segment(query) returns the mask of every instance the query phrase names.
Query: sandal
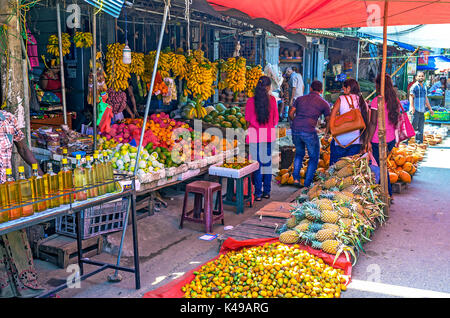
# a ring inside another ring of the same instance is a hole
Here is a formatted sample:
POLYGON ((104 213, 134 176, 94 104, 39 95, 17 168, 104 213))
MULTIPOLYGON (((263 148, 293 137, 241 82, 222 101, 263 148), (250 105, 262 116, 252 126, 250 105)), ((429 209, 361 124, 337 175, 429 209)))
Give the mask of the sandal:
POLYGON ((304 185, 300 185, 302 184, 298 181, 294 181, 293 186, 300 188, 304 187, 302 186, 304 185))
POLYGON ((255 201, 262 201, 262 197, 257 197, 256 196, 255 201))
POLYGON ((266 199, 270 199, 270 194, 263 194, 262 198, 266 199))

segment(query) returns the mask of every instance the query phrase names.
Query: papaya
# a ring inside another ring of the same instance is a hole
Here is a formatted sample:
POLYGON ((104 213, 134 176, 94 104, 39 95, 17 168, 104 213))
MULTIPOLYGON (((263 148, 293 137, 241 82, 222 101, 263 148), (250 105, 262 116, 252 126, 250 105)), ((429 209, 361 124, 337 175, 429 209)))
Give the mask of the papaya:
POLYGON ((282 169, 279 171, 279 175, 281 175, 281 176, 289 172, 288 169, 282 169))
POLYGON ((391 185, 392 184, 397 182, 399 177, 395 172, 389 172, 389 177, 391 185))
POLYGON ((403 170, 401 170, 399 174, 399 178, 402 182, 409 183, 411 182, 411 175, 407 172, 403 170))

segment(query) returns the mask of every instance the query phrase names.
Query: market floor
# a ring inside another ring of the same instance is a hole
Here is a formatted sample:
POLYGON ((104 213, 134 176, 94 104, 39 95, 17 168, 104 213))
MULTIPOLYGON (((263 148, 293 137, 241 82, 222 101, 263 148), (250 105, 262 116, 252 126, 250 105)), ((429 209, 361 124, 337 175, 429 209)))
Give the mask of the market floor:
MULTIPOLYGON (((380 297, 450 297, 450 245, 448 240, 450 224, 450 210, 447 206, 450 189, 450 137, 443 144, 429 149, 426 158, 408 189, 405 193, 395 195, 395 203, 391 208, 389 221, 376 231, 371 242, 364 245, 366 253, 362 253, 353 269, 353 281, 346 292, 341 294, 341 298, 380 297)), ((168 208, 138 221, 141 279, 142 289, 134 290, 134 275, 121 272, 123 279, 120 283, 111 283, 106 280, 112 270, 95 275, 82 282, 80 288, 67 289, 58 293, 59 297, 65 298, 78 297, 87 298, 142 297, 145 293, 164 285, 217 255, 219 245, 218 241, 202 241, 197 238, 204 233, 202 226, 187 223, 181 231, 178 227, 183 193, 167 192, 171 197, 168 208)), ((71 273, 57 267, 47 262, 35 260, 41 284, 49 290, 64 282, 71 273)), ((263 200, 239 215, 234 213, 234 208, 226 208, 225 225, 237 225, 251 216, 269 201, 263 200)), ((121 265, 131 266, 133 261, 130 229, 127 229, 121 265)), ((287 199, 296 189, 273 185, 272 200, 282 201, 287 199)), ((116 258, 108 253, 104 252, 92 258, 96 260, 114 262, 116 258)), ((120 240, 120 233, 107 236, 109 242, 116 250, 120 240)), ((215 233, 223 233, 223 226, 217 224, 214 228, 215 233)), ((96 268, 91 266, 86 266, 86 272, 96 268)))

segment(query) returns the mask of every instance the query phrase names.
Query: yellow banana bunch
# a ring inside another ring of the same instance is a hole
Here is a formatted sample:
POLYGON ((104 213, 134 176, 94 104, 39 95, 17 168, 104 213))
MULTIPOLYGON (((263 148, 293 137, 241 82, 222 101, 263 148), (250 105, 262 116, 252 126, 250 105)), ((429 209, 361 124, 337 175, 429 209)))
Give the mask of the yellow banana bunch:
POLYGON ((186 58, 183 54, 179 54, 171 52, 169 52, 168 55, 169 56, 169 60, 170 68, 174 77, 178 77, 180 80, 186 78, 187 72, 187 65, 186 58))
MULTIPOLYGON (((192 94, 199 102, 204 101, 210 98, 213 93, 215 92, 213 84, 216 79, 217 69, 217 63, 213 63, 205 59, 201 62, 194 56, 192 55, 188 57, 186 84, 186 88, 184 91, 184 95, 192 94)), ((199 113, 200 117, 203 114, 199 113)))
MULTIPOLYGON (((151 78, 156 57, 156 51, 151 51, 146 55, 144 57, 144 72, 142 78, 144 82, 149 83, 151 82, 151 78)), ((158 66, 157 70, 158 70, 162 78, 170 77, 170 59, 168 53, 160 52, 158 66)))
POLYGON ((136 74, 136 76, 142 76, 144 73, 145 69, 144 54, 142 53, 132 52, 131 54, 132 58, 130 66, 130 73, 136 74))
POLYGON ((207 115, 207 112, 205 108, 199 103, 189 111, 189 116, 192 118, 202 119, 203 118, 207 115))
POLYGON ((226 77, 224 81, 220 86, 224 88, 230 88, 234 93, 244 91, 246 84, 246 59, 242 57, 231 57, 233 58, 228 58, 226 62, 222 64, 222 72, 227 73, 226 77))
POLYGON ((125 44, 116 43, 107 45, 106 61, 107 85, 115 91, 125 91, 128 87, 128 81, 131 76, 130 73, 130 65, 123 63, 123 49, 125 46, 125 44))
POLYGON ((92 46, 93 42, 93 35, 89 32, 81 32, 77 31, 75 34, 73 39, 76 47, 79 48, 88 48, 92 46))
MULTIPOLYGON (((59 43, 58 36, 54 34, 49 37, 47 47, 47 52, 57 57, 59 57, 59 43)), ((67 33, 62 33, 61 38, 62 36, 62 52, 63 56, 67 55, 70 51, 71 42, 70 41, 70 35, 67 33)))
POLYGON ((248 67, 246 73, 246 85, 245 90, 248 97, 253 97, 254 95, 254 90, 261 76, 264 75, 261 65, 259 65, 252 67, 248 67))

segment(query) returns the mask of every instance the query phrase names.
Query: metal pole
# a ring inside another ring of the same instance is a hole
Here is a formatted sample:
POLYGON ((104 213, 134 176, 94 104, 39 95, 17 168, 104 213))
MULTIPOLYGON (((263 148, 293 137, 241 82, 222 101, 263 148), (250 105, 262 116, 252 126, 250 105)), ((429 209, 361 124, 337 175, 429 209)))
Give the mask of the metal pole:
POLYGON ((59 46, 60 68, 60 74, 61 82, 62 98, 63 110, 64 124, 67 125, 67 115, 66 102, 65 81, 64 73, 62 43, 62 36, 61 25, 60 8, 59 1, 56 5, 57 15, 57 24, 58 38, 59 46))
POLYGON ((96 19, 96 15, 92 7, 92 23, 93 43, 92 58, 93 64, 93 68, 92 66, 93 72, 93 150, 95 151, 97 144, 97 98, 98 100, 97 91, 97 69, 96 64, 97 46, 96 48, 97 42, 97 34, 96 19))
POLYGON ((360 57, 360 50, 361 42, 359 38, 358 40, 357 52, 356 69, 356 74, 355 78, 357 81, 359 77, 359 73, 360 57))
MULTIPOLYGON (((147 121, 151 98, 155 80, 159 58, 161 49, 164 32, 165 27, 169 10, 170 2, 165 5, 164 15, 157 49, 154 65, 151 82, 150 89, 148 93, 145 112, 143 124, 137 153, 136 162, 134 173, 134 179, 137 173, 141 150, 147 121)), ((126 231, 128 220, 130 210, 132 210, 132 215, 133 229, 137 228, 136 227, 135 212, 135 205, 130 201, 135 198, 130 198, 129 200, 127 212, 125 217, 124 226, 122 234, 121 241, 118 254, 117 265, 118 266, 120 265, 121 253, 122 253, 123 243, 126 231)), ((107 278, 111 281, 119 281, 122 279, 118 275, 117 269, 113 275, 107 278)), ((137 240, 136 236, 133 238, 136 249, 137 240)))
POLYGON ((385 209, 385 213, 387 218, 389 215, 389 202, 388 183, 387 156, 386 133, 385 110, 385 86, 387 47, 387 24, 388 14, 389 0, 385 0, 384 11, 383 36, 383 54, 381 74, 380 97, 378 100, 378 109, 377 116, 378 114, 379 142, 379 150, 380 172, 380 180, 381 188, 383 192, 383 200, 386 204, 385 209))

